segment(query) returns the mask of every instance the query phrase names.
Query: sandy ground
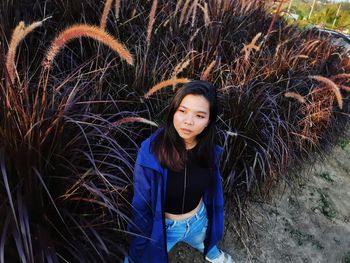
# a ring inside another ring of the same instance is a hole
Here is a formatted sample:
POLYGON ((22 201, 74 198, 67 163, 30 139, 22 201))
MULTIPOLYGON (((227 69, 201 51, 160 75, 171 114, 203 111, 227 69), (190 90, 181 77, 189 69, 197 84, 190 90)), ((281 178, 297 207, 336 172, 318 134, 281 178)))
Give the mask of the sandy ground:
MULTIPOLYGON (((234 256, 236 262, 294 262, 298 263, 331 262, 350 263, 350 143, 343 147, 336 147, 328 160, 320 162, 306 175, 301 176, 302 179, 294 180, 292 186, 281 185, 277 187, 273 200, 267 203, 252 203, 250 207, 251 229, 253 229, 249 235, 245 235, 240 242, 238 235, 242 236, 242 232, 238 233, 235 223, 231 223, 226 229, 226 233, 220 245, 222 249, 234 256)), ((184 244, 179 244, 170 252, 170 262, 206 262, 200 253, 184 244)), ((229 220, 230 215, 226 215, 226 221, 229 220)))

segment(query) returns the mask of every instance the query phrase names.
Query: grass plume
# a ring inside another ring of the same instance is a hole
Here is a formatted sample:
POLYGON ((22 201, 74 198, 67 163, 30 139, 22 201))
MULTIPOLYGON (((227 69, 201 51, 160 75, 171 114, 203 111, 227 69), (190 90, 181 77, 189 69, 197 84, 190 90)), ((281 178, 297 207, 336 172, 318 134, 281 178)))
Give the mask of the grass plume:
POLYGON ((201 76, 201 79, 204 80, 208 80, 209 75, 213 69, 216 64, 216 60, 213 60, 207 67, 201 76))
POLYGON ((153 26, 155 21, 155 17, 158 3, 158 0, 153 0, 153 1, 149 17, 148 25, 147 30, 147 35, 146 40, 148 45, 150 45, 151 38, 153 26))
POLYGON ((16 55, 16 51, 19 44, 28 34, 36 28, 41 26, 44 21, 44 20, 36 22, 35 22, 29 25, 30 26, 25 26, 24 22, 22 21, 17 25, 12 34, 6 58, 6 67, 8 71, 9 77, 12 83, 13 83, 15 78, 16 72, 15 59, 16 55))
POLYGON ((257 34, 256 34, 250 43, 246 45, 245 44, 242 50, 241 49, 242 54, 244 51, 245 56, 245 60, 248 60, 249 57, 251 52, 253 49, 257 51, 261 50, 260 49, 260 47, 261 43, 258 47, 256 44, 257 39, 258 40, 262 33, 260 32, 257 34))
POLYGON ((343 100, 342 96, 338 87, 333 81, 328 78, 321 76, 310 76, 311 79, 315 80, 324 84, 328 87, 329 87, 336 97, 338 104, 339 108, 342 109, 343 107, 343 100))
POLYGON ((299 94, 294 92, 287 92, 283 95, 288 98, 293 98, 300 102, 301 103, 305 103, 305 98, 299 94))
POLYGON ((175 67, 173 71, 172 76, 174 78, 176 78, 177 75, 187 68, 190 64, 192 60, 192 58, 187 58, 194 52, 191 52, 185 56, 175 67))
POLYGON ((184 84, 189 82, 190 80, 186 78, 182 78, 176 79, 176 78, 174 79, 166 80, 159 83, 152 87, 144 96, 145 98, 149 98, 151 95, 160 90, 166 87, 173 85, 180 84, 184 84))
POLYGON ((43 62, 44 67, 50 69, 52 62, 60 50, 70 41, 77 38, 84 37, 89 37, 94 39, 108 46, 117 53, 118 53, 121 58, 125 60, 128 64, 133 65, 133 58, 129 51, 117 40, 105 31, 97 27, 91 25, 81 24, 76 24, 66 29, 59 34, 53 41, 49 49, 46 54, 45 58, 43 62))
POLYGON ((114 125, 120 125, 130 123, 138 122, 148 124, 153 126, 158 127, 157 123, 154 122, 150 120, 140 117, 126 117, 114 122, 114 125))

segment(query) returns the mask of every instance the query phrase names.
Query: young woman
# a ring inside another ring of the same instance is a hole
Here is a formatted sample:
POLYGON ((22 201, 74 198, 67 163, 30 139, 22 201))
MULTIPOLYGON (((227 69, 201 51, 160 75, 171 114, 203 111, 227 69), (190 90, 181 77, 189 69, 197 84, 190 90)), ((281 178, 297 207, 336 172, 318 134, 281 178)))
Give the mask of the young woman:
POLYGON ((124 262, 161 263, 168 263, 168 253, 177 242, 185 242, 203 253, 207 261, 216 263, 223 262, 233 262, 231 256, 218 249, 217 244, 222 238, 224 223, 224 205, 222 185, 219 169, 219 162, 222 149, 214 143, 216 130, 215 125, 217 114, 216 92, 214 86, 204 81, 197 80, 186 84, 177 91, 170 104, 165 127, 158 130, 142 143, 137 158, 134 173, 134 194, 132 204, 133 213, 132 222, 128 225, 131 236, 128 258, 127 256, 124 262))

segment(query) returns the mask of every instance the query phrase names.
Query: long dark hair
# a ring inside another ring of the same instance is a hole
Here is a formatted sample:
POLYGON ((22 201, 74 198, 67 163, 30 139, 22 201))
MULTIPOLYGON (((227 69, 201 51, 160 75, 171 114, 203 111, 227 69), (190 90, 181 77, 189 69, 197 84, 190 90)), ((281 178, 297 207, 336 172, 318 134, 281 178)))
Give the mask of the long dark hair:
POLYGON ((214 154, 216 128, 215 123, 217 115, 217 105, 216 90, 214 86, 206 81, 199 80, 195 80, 186 84, 178 90, 172 99, 169 106, 167 116, 165 127, 160 131, 153 142, 152 149, 160 162, 161 165, 175 171, 182 170, 187 159, 187 154, 184 141, 178 134, 173 124, 173 118, 184 97, 189 94, 196 95, 202 95, 209 103, 209 122, 207 126, 197 137, 197 156, 206 167, 213 168, 215 163, 214 154))

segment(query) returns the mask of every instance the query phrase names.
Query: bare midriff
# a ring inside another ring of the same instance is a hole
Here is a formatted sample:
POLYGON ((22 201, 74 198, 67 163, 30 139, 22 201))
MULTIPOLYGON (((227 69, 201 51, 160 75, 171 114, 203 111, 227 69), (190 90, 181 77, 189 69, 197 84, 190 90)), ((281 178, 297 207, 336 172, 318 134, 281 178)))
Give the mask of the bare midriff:
POLYGON ((183 220, 187 219, 191 217, 197 213, 200 207, 201 201, 202 203, 202 197, 201 199, 197 206, 192 211, 182 214, 173 214, 165 212, 165 217, 172 220, 177 221, 183 220))

